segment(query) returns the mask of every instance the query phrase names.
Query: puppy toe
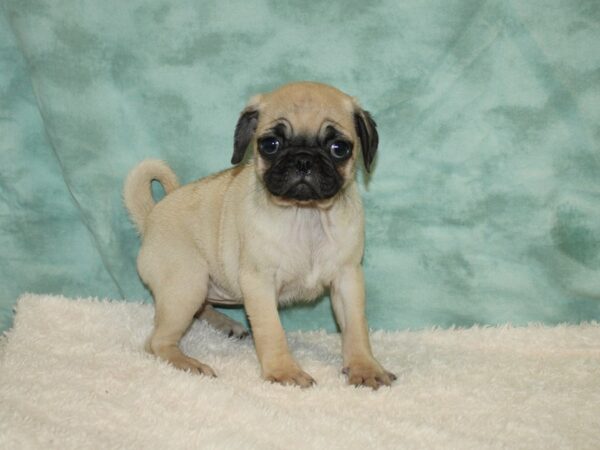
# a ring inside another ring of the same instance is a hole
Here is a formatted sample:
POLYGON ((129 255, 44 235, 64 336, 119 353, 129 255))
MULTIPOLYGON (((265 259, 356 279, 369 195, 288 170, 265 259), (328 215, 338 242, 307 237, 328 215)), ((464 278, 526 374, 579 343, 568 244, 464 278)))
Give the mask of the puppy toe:
POLYGON ((298 386, 302 388, 307 388, 311 386, 316 384, 316 381, 308 374, 300 369, 293 370, 273 371, 272 373, 264 375, 264 379, 271 382, 280 384, 285 385, 293 385, 298 386))
POLYGON ((390 386, 393 381, 398 378, 392 373, 383 369, 377 362, 371 362, 373 363, 353 364, 344 368, 342 372, 348 377, 348 384, 356 386, 367 386, 375 390, 382 386, 390 386))
POLYGON ((173 357, 167 361, 176 368, 180 370, 186 371, 195 374, 203 375, 211 377, 216 377, 215 371, 209 366, 200 362, 193 358, 182 355, 181 356, 173 357))
POLYGON ((205 364, 199 363, 197 370, 198 373, 212 378, 216 378, 216 374, 214 370, 209 366, 205 364))
POLYGON ((312 386, 316 384, 316 382, 311 376, 304 372, 301 372, 300 374, 294 377, 294 384, 295 384, 303 388, 306 388, 312 386))
POLYGON ((249 332, 243 326, 239 325, 240 326, 233 327, 230 329, 228 333, 227 332, 228 337, 232 338, 243 339, 249 336, 249 332))

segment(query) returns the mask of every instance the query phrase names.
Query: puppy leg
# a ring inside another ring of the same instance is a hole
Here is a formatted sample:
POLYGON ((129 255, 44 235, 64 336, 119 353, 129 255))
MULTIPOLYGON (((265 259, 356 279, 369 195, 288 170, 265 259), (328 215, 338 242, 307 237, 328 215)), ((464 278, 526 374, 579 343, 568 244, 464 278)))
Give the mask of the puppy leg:
POLYGON ((371 350, 365 313, 364 279, 362 270, 360 266, 353 266, 341 269, 331 287, 331 298, 334 312, 342 333, 342 343, 344 366, 343 372, 348 376, 348 383, 356 386, 364 385, 377 389, 383 385, 390 385, 396 376, 382 367, 373 356, 371 350))
POLYGON ((234 320, 225 314, 218 311, 210 304, 205 304, 201 311, 196 314, 197 318, 205 321, 214 328, 226 334, 230 337, 235 337, 241 339, 249 335, 249 333, 242 324, 234 320))
POLYGON ((251 325, 253 337, 262 372, 262 377, 266 380, 283 384, 297 385, 303 387, 308 387, 315 383, 314 379, 302 370, 289 351, 284 331, 278 314, 276 294, 274 290, 273 283, 263 278, 258 274, 243 271, 240 275, 240 282, 246 311, 251 325))
MULTIPOLYGON (((168 362, 177 368, 195 373, 215 376, 215 372, 208 366, 184 354, 178 346, 179 341, 190 325, 196 313, 202 306, 206 298, 208 282, 208 272, 205 267, 189 258, 185 259, 183 252, 179 264, 167 264, 166 259, 161 260, 159 277, 146 277, 146 281, 152 290, 155 302, 155 326, 146 348, 149 352, 168 362)), ((141 266, 145 266, 143 260, 141 266)), ((141 275, 144 270, 140 270, 141 275)))

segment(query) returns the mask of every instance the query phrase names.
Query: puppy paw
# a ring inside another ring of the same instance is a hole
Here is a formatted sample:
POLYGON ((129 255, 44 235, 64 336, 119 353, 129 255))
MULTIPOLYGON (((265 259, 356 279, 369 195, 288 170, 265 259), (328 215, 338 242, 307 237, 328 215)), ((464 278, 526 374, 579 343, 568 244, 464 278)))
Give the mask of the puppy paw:
POLYGON ((206 305, 203 310, 195 316, 205 321, 214 328, 225 334, 229 337, 240 339, 246 338, 249 334, 248 331, 242 324, 217 310, 212 307, 212 305, 206 305))
POLYGON ((298 367, 284 367, 282 368, 273 369, 263 373, 263 378, 268 381, 285 385, 294 385, 299 386, 302 388, 307 388, 317 383, 311 376, 298 367))
POLYGON ((187 371, 191 373, 206 375, 212 377, 216 377, 214 370, 209 366, 200 362, 197 360, 186 355, 176 346, 170 346, 160 347, 153 349, 149 342, 145 348, 148 352, 167 362, 174 367, 180 370, 187 371))
POLYGON ((236 338, 239 339, 243 339, 249 336, 249 331, 243 327, 244 326, 240 324, 236 324, 228 330, 223 331, 227 333, 228 337, 236 338))
POLYGON ((208 376, 212 377, 216 377, 216 374, 213 369, 209 366, 200 362, 193 358, 186 356, 184 354, 172 357, 168 361, 169 363, 178 369, 186 371, 195 374, 199 374, 208 376))
POLYGON ((390 386, 393 381, 397 379, 396 375, 384 369, 380 364, 373 360, 373 361, 351 363, 341 371, 347 376, 348 384, 356 386, 368 386, 375 390, 382 386, 390 386))

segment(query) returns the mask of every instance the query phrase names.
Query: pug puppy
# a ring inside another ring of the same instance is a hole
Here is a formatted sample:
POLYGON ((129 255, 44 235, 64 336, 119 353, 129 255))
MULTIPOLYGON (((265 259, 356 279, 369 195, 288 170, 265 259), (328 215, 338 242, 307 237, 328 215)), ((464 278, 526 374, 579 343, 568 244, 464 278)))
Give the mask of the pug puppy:
POLYGON ((358 158, 362 153, 365 169, 370 170, 378 145, 377 125, 352 97, 330 86, 312 82, 286 84, 273 92, 253 97, 242 112, 235 128, 232 168, 180 187, 175 174, 165 163, 155 160, 144 161, 131 171, 125 183, 124 202, 143 240, 137 263, 140 276, 151 290, 155 301, 154 330, 147 344, 148 351, 180 369, 215 376, 214 369, 182 353, 177 344, 196 315, 232 335, 241 336, 246 332, 243 327, 212 308, 211 304, 243 304, 249 320, 263 378, 269 381, 306 387, 316 382, 302 369, 290 353, 278 313, 278 306, 300 300, 313 300, 329 289, 334 312, 342 334, 343 363, 349 384, 375 388, 390 384, 397 377, 382 367, 372 354, 365 314, 365 287, 361 262, 364 245, 364 225, 363 210, 355 178, 358 158), (168 195, 155 205, 151 192, 152 180, 159 180, 168 195), (254 157, 243 162, 249 146, 254 157))

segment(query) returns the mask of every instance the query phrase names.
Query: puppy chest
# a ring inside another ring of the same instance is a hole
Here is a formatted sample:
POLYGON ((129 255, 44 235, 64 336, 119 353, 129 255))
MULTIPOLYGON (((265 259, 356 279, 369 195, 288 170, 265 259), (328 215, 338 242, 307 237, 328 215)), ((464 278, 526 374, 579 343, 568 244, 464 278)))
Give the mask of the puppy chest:
POLYGON ((283 259, 277 272, 276 278, 278 283, 279 299, 280 302, 295 300, 313 300, 322 294, 324 289, 328 288, 336 271, 337 261, 334 254, 328 251, 323 247, 317 251, 295 252, 294 256, 283 259))

